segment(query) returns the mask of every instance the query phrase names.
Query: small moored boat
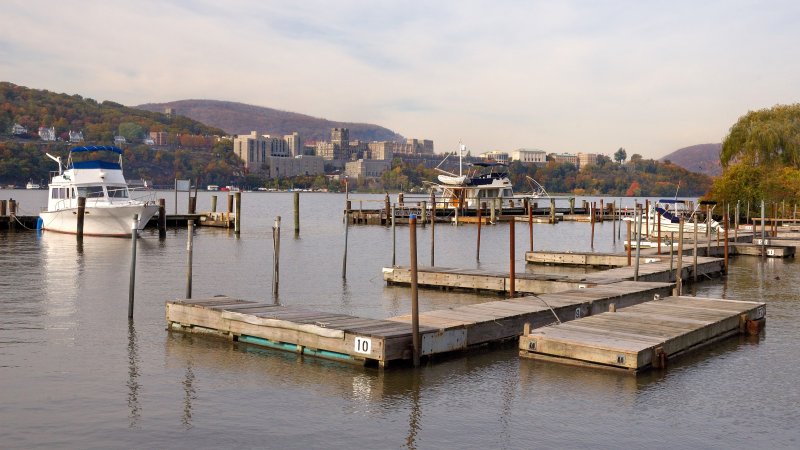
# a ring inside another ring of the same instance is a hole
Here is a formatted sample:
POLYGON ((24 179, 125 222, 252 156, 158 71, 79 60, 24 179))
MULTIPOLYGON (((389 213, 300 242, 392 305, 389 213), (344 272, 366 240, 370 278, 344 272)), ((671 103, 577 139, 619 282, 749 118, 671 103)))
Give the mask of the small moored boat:
POLYGON ((140 198, 133 198, 123 175, 122 166, 122 150, 113 146, 87 146, 71 148, 67 163, 63 165, 60 157, 46 155, 58 163, 58 171, 53 173, 49 184, 48 203, 47 210, 39 213, 41 229, 46 230, 73 234, 77 233, 78 197, 86 198, 83 231, 85 235, 106 236, 130 236, 134 216, 138 215, 137 229, 141 230, 158 210, 154 200, 155 193, 150 192, 140 198), (101 159, 75 161, 72 156, 79 153, 97 154, 101 153, 118 155, 118 162, 101 159))

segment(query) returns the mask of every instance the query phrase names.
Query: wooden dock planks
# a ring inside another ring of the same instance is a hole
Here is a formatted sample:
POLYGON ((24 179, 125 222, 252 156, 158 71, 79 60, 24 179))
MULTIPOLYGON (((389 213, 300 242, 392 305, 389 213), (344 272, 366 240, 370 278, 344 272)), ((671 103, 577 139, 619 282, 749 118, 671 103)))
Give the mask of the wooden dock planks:
POLYGON ((763 303, 688 297, 669 297, 659 300, 635 305, 616 312, 609 312, 554 326, 536 329, 520 339, 520 356, 546 359, 568 363, 584 363, 639 372, 653 367, 662 367, 668 359, 733 334, 760 329, 765 320, 766 307, 763 303))
MULTIPOLYGON (((302 308, 268 304, 224 297, 208 299, 171 301, 166 304, 166 318, 170 330, 211 334, 238 341, 256 344, 278 349, 361 364, 373 361, 382 367, 392 361, 407 360, 411 358, 411 317, 407 315, 381 320, 315 311, 302 308)), ((636 283, 625 281, 611 285, 536 296, 528 296, 420 313, 421 355, 426 356, 466 349, 483 344, 519 338, 526 322, 542 326, 561 320, 566 321, 607 310, 610 303, 625 305, 648 301, 656 295, 667 295, 672 286, 668 283, 636 283)))

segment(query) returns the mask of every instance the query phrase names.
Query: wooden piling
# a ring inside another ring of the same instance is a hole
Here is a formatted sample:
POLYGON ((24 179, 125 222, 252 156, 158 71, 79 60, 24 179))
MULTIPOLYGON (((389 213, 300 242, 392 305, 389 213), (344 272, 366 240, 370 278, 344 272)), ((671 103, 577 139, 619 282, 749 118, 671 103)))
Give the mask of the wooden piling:
POLYGON ((420 340, 419 327, 418 289, 417 241, 416 236, 416 216, 412 214, 409 219, 410 239, 409 237, 410 255, 411 285, 411 304, 412 326, 412 331, 413 363, 414 367, 419 367, 420 363, 421 344, 420 340))
POLYGON ((678 296, 682 295, 682 271, 683 249, 684 218, 680 216, 679 223, 679 237, 678 248, 677 253, 678 253, 676 265, 676 272, 675 276, 676 284, 676 292, 678 296))
POLYGON ((217 207, 218 197, 217 195, 212 195, 211 198, 211 212, 214 213, 217 211, 217 207))
POLYGON ((481 238, 482 216, 482 205, 479 205, 477 209, 477 232, 476 255, 476 261, 480 261, 480 250, 481 238))
POLYGON ((186 280, 186 291, 185 296, 188 300, 192 298, 193 265, 193 242, 194 224, 193 220, 187 220, 187 257, 186 280))
POLYGON ((9 230, 16 230, 16 220, 17 202, 13 199, 9 199, 8 203, 9 207, 9 217, 10 219, 8 225, 9 230))
POLYGON ((422 226, 424 227, 426 225, 427 221, 427 201, 422 201, 421 204, 421 217, 420 221, 422 226))
POLYGON ((650 203, 649 199, 645 199, 645 207, 644 211, 645 217, 644 221, 645 223, 645 233, 649 238, 650 233, 649 226, 649 217, 650 203))
POLYGON ((131 319, 133 318, 135 287, 136 259, 139 215, 135 213, 131 227, 131 257, 129 283, 129 299, 128 318, 131 319))
POLYGON ((7 208, 7 200, 0 200, 0 216, 6 216, 7 208))
POLYGON ((556 224, 555 207, 555 199, 551 197, 550 202, 550 218, 549 222, 552 224, 556 224))
POLYGON ((532 209, 529 204, 528 213, 529 237, 530 252, 534 252, 533 228, 533 222, 532 209))
POLYGON ((490 222, 495 225, 496 221, 495 203, 493 200, 490 204, 490 222))
MULTIPOLYGON (((728 272, 729 254, 729 232, 728 230, 729 226, 729 222, 728 211, 727 211, 724 218, 724 225, 723 223, 724 231, 724 270, 726 274, 728 272)), ((729 204, 728 207, 729 210, 729 204)))
POLYGON ((634 264, 634 281, 638 281, 639 267, 640 263, 641 245, 642 223, 643 220, 641 208, 638 211, 639 222, 638 223, 636 235, 637 239, 637 243, 636 254, 634 264))
MULTIPOLYGON (((167 220, 166 222, 165 198, 159 198, 158 203, 159 206, 158 215, 159 213, 157 225, 158 224, 159 239, 166 239, 166 226, 167 220)), ((213 198, 216 199, 216 197, 213 198)))
POLYGON ((80 240, 83 238, 85 218, 85 210, 86 198, 80 195, 77 200, 78 200, 77 215, 77 227, 76 231, 77 239, 80 240))
POLYGON ((188 214, 195 214, 196 212, 196 197, 189 196, 188 201, 188 214))
POLYGON ((625 221, 627 230, 627 266, 631 266, 632 262, 632 231, 631 233, 632 226, 631 221, 625 221))
POLYGON ((430 266, 433 267, 435 266, 435 229, 436 207, 436 201, 435 194, 431 191, 431 208, 432 206, 431 215, 431 241, 430 262, 430 266))
POLYGON ((611 209, 612 225, 612 241, 615 245, 616 241, 616 233, 617 235, 616 228, 617 224, 616 215, 616 203, 612 202, 611 206, 610 204, 611 209))
POLYGON ((694 225, 693 248, 693 282, 697 283, 698 277, 698 224, 697 215, 693 215, 694 220, 693 225, 694 225))
POLYGON ((345 210, 345 230, 344 249, 342 265, 342 278, 346 279, 347 258, 348 248, 348 240, 350 217, 350 202, 348 199, 347 203, 347 207, 345 210))
POLYGON ((596 215, 595 206, 595 202, 593 202, 592 201, 590 210, 591 210, 590 214, 591 230, 590 246, 593 250, 594 246, 595 224, 595 213, 596 215))
POLYGON ((766 244, 765 227, 765 203, 762 198, 761 205, 761 244, 762 242, 761 249, 761 256, 766 258, 766 253, 765 248, 766 244))
POLYGON ((510 247, 509 252, 510 257, 509 274, 510 279, 509 286, 509 297, 515 297, 515 220, 511 220, 509 223, 509 235, 510 233, 509 242, 510 247))
POLYGON ((396 206, 392 205, 391 210, 391 217, 392 239, 392 267, 396 266, 396 214, 395 207, 396 206))
POLYGON ((241 205, 241 192, 237 192, 234 194, 235 210, 235 234, 240 234, 241 226, 241 218, 242 214, 241 205))
POLYGON ((230 220, 230 215, 231 215, 233 211, 234 199, 233 194, 228 193, 227 198, 227 208, 228 220, 230 220))
MULTIPOLYGON (((293 192, 294 218, 294 231, 295 235, 298 235, 300 231, 300 192, 293 192)), ((388 213, 388 193, 386 197, 387 201, 387 215, 388 213)), ((279 219, 277 222, 279 226, 279 219)))
POLYGON ((657 222, 657 254, 661 255, 661 220, 658 214, 654 214, 654 218, 657 222))
POLYGON ((280 234, 281 216, 276 216, 273 227, 273 287, 272 291, 277 303, 277 299, 279 292, 279 272, 280 250, 280 234))

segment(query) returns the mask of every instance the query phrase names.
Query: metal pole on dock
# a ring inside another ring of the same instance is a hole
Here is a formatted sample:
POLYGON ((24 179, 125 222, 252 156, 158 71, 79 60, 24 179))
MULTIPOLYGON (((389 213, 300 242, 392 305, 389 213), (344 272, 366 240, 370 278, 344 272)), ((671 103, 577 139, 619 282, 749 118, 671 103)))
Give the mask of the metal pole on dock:
POLYGON ((133 318, 134 301, 135 287, 136 259, 139 215, 135 213, 131 227, 131 240, 132 244, 131 249, 131 259, 129 285, 129 299, 128 318, 131 319, 133 318))
POLYGON ((669 251, 670 259, 670 282, 672 279, 674 267, 674 232, 670 232, 670 253, 669 251))
POLYGON ((349 213, 350 215, 349 201, 347 200, 348 206, 345 210, 345 234, 344 249, 342 267, 342 278, 346 279, 347 256, 348 246, 349 222, 350 222, 349 213))
MULTIPOLYGON (((300 231, 300 192, 293 192, 294 216, 294 231, 295 235, 298 235, 300 231)), ((388 193, 387 195, 387 202, 388 200, 388 193)), ((387 210, 388 213, 388 207, 387 210)))
POLYGON ((641 246, 642 223, 643 219, 641 209, 639 209, 639 220, 637 228, 637 242, 636 255, 634 265, 635 263, 634 274, 634 281, 638 281, 638 276, 640 260, 641 246))
POLYGON ((510 279, 509 288, 509 297, 515 297, 515 221, 512 216, 512 219, 509 223, 509 230, 510 236, 509 241, 510 247, 509 252, 510 258, 509 275, 510 279))
POLYGON ((211 198, 211 212, 214 213, 217 211, 218 196, 216 195, 212 195, 211 198))
POLYGON ((187 220, 187 258, 186 281, 186 293, 185 298, 190 299, 192 298, 193 260, 193 241, 194 221, 190 219, 191 220, 187 220))
POLYGON ((76 229, 77 239, 80 240, 83 238, 85 217, 85 210, 86 198, 79 195, 77 205, 77 231, 76 229))
POLYGON ((533 230, 533 225, 532 208, 529 202, 528 214, 529 234, 529 242, 530 250, 532 253, 534 249, 533 230))
POLYGON ((234 194, 235 208, 235 234, 240 234, 241 224, 241 217, 242 213, 241 206, 241 192, 237 192, 234 194))
POLYGON ((391 207, 391 217, 392 239, 392 267, 396 266, 396 230, 395 207, 393 204, 391 207))
POLYGON ((479 205, 477 211, 477 233, 476 256, 476 261, 480 261, 480 248, 481 238, 482 216, 482 205, 479 205))
POLYGON ((409 218, 409 224, 410 236, 409 240, 410 250, 411 286, 412 341, 413 349, 413 363, 414 367, 419 367, 420 363, 420 350, 419 319, 418 296, 418 276, 417 253, 416 224, 416 216, 412 214, 409 218))
POLYGON ((684 218, 680 216, 679 223, 679 238, 677 255, 676 272, 676 292, 677 296, 682 295, 682 271, 683 249, 684 218))
POLYGON ((616 203, 615 201, 609 206, 611 207, 612 229, 612 241, 615 245, 616 241, 616 236, 617 234, 616 229, 617 225, 616 212, 616 203))
POLYGON ((632 262, 632 256, 631 258, 632 248, 632 234, 631 230, 632 226, 631 221, 626 221, 627 233, 627 266, 631 266, 632 262))
POLYGON ((159 239, 166 239, 166 215, 165 198, 159 198, 158 203, 159 207, 158 227, 159 239))
POLYGON ((594 246, 595 224, 595 213, 596 215, 595 206, 595 202, 592 202, 591 205, 590 211, 591 233, 590 246, 593 250, 594 246))
POLYGON ((431 208, 432 206, 431 215, 431 240, 430 263, 431 267, 435 267, 435 230, 436 208, 436 201, 435 194, 431 191, 431 208))
POLYGON ((654 214, 654 218, 657 222, 657 254, 661 255, 661 220, 658 214, 654 214))
POLYGON ((761 249, 761 256, 764 257, 766 256, 765 249, 765 203, 762 198, 761 205, 761 244, 762 242, 761 249))
POLYGON ((693 215, 694 221, 694 234, 693 238, 694 242, 693 247, 693 282, 697 283, 698 257, 698 226, 697 215, 693 215))
POLYGON ((724 218, 724 225, 723 223, 724 231, 724 268, 726 274, 728 272, 729 246, 729 230, 728 232, 729 224, 729 204, 727 204, 727 210, 726 214, 724 218))
POLYGON ((279 291, 279 272, 280 250, 280 232, 281 216, 276 216, 273 227, 273 293, 277 301, 279 291))

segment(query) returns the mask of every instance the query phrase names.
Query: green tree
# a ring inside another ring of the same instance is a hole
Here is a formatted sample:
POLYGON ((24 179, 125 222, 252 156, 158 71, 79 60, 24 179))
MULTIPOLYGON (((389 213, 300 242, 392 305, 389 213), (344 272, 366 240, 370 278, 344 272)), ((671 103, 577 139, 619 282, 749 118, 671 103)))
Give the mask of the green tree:
POLYGON ((624 148, 620 147, 614 154, 614 159, 617 163, 622 164, 627 158, 627 153, 624 148))

